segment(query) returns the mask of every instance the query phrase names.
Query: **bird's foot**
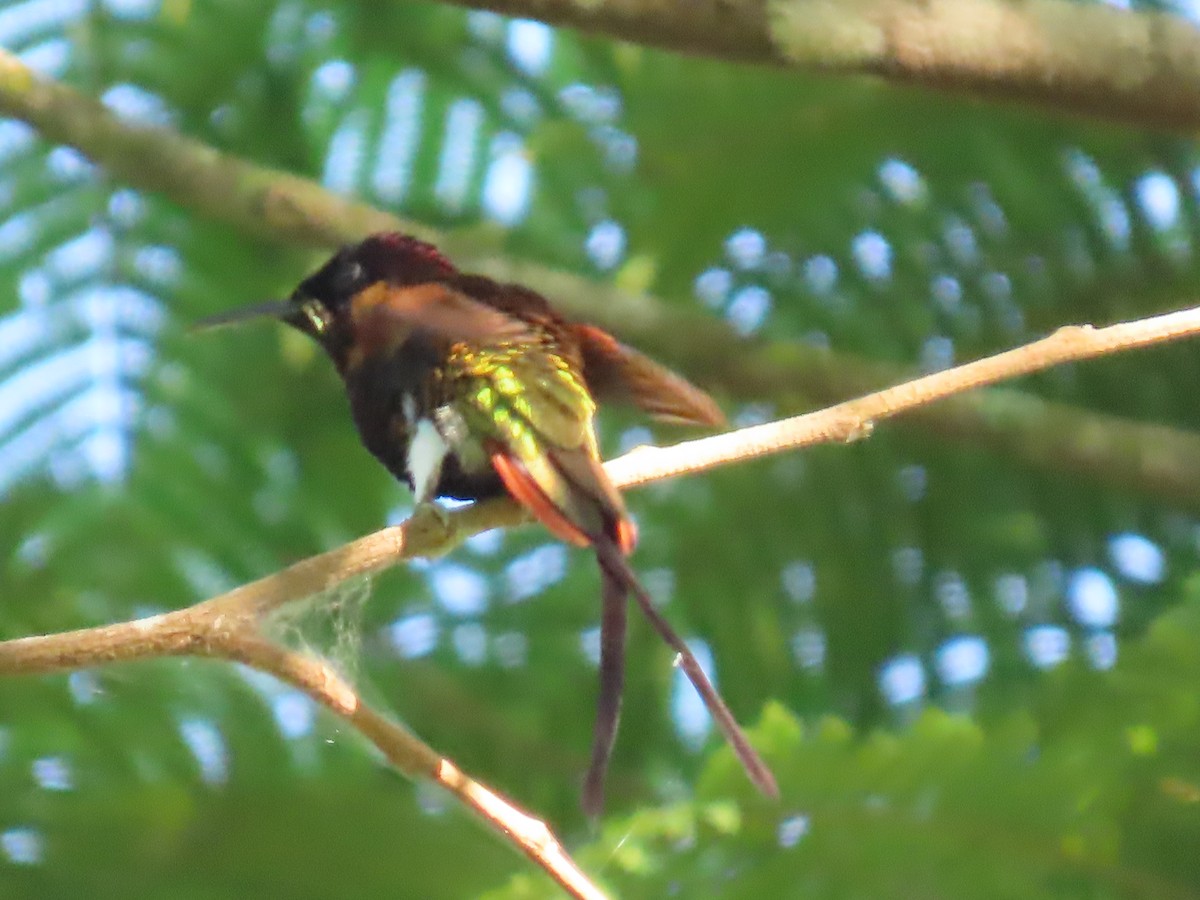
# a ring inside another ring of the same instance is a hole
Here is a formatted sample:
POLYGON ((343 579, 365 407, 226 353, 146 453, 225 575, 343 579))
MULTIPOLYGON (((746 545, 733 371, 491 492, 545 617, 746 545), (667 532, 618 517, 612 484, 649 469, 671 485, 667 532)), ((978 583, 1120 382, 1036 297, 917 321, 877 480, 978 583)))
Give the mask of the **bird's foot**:
POLYGON ((430 500, 418 503, 409 520, 409 528, 424 536, 434 544, 443 544, 451 540, 456 532, 456 528, 447 509, 434 501, 430 500))

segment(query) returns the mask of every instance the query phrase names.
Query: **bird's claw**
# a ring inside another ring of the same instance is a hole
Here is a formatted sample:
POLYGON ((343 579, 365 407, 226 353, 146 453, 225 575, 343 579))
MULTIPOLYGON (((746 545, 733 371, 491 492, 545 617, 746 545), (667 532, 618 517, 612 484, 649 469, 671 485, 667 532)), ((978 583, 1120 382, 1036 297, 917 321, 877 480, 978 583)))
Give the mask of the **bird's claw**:
POLYGON ((436 534, 440 537, 442 542, 451 538, 455 531, 455 527, 447 510, 439 504, 433 501, 423 501, 417 505, 410 518, 410 526, 420 531, 436 534))

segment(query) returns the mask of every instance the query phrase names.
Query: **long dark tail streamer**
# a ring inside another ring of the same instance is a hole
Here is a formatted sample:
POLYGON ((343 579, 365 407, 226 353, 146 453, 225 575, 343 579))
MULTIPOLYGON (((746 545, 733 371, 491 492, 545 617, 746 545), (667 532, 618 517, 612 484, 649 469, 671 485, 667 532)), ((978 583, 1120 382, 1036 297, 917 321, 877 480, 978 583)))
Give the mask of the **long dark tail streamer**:
POLYGON ((599 689, 591 761, 584 783, 581 805, 586 815, 593 819, 599 816, 604 803, 604 780, 617 733, 623 692, 627 627, 628 591, 623 583, 610 575, 602 567, 602 611, 600 637, 599 689))
POLYGON ((601 640, 600 689, 592 761, 585 782, 583 805, 585 812, 594 818, 603 806, 603 782, 617 727, 623 681, 626 622, 626 598, 631 592, 643 613, 664 641, 677 653, 680 666, 741 763, 748 777, 765 796, 774 799, 779 797, 778 783, 770 769, 750 744, 740 726, 686 644, 659 613, 619 547, 613 541, 599 541, 594 544, 604 583, 601 640))

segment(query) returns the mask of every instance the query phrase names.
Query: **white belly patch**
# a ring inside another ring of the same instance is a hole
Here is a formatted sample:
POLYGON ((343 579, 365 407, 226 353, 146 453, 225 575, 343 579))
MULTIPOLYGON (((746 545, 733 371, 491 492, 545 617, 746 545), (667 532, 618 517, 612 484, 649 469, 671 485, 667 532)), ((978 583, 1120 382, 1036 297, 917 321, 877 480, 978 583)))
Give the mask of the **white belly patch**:
POLYGON ((449 447, 431 419, 423 418, 417 422, 407 453, 407 466, 412 482, 416 503, 424 503, 433 499, 443 462, 449 447))

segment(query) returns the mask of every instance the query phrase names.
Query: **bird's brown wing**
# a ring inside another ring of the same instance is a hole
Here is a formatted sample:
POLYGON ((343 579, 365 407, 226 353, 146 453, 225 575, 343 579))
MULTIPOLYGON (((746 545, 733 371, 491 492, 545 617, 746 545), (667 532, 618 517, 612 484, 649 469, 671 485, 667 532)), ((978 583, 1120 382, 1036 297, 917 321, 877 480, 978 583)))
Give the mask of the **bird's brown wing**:
POLYGON ((659 420, 673 423, 718 426, 725 423, 725 416, 710 396, 678 374, 618 340, 600 328, 589 325, 577 324, 572 326, 580 346, 585 378, 593 394, 600 400, 632 403, 659 420))
POLYGON ((589 390, 601 402, 631 403, 659 420, 680 424, 719 426, 726 422, 724 415, 709 395, 675 372, 621 342, 598 326, 566 322, 541 294, 521 285, 500 283, 484 276, 459 274, 452 284, 478 301, 504 313, 522 316, 559 336, 563 354, 582 365, 589 390))
POLYGON ((529 323, 439 282, 432 282, 406 286, 396 286, 380 281, 362 290, 351 301, 350 319, 354 329, 355 343, 364 353, 373 354, 401 344, 417 330, 436 337, 447 343, 468 342, 481 345, 506 344, 535 339, 529 323))

